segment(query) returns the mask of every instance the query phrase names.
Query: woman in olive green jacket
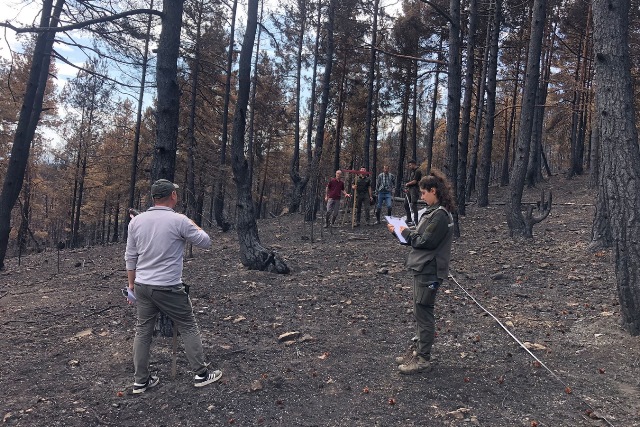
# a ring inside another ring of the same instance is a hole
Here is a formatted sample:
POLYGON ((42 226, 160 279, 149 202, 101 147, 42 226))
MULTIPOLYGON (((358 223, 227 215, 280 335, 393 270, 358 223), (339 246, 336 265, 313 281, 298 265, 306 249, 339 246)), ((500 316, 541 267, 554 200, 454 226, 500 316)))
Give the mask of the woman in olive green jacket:
MULTIPOLYGON (((400 232, 412 248, 406 260, 406 266, 413 275, 413 291, 414 313, 417 330, 417 341, 409 354, 395 359, 399 364, 398 368, 401 373, 412 374, 430 370, 431 349, 434 341, 435 331, 434 305, 438 289, 448 275, 453 235, 453 214, 457 210, 451 186, 442 172, 433 171, 419 182, 421 198, 428 206, 414 230, 400 226, 400 232)), ((394 226, 388 223, 388 229, 394 233, 394 226)))

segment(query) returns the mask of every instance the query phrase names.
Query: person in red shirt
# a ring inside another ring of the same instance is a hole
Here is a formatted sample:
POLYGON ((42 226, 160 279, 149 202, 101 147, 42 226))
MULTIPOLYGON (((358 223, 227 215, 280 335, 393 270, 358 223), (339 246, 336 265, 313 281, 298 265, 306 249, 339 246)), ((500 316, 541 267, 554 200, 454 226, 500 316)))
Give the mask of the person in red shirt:
POLYGON ((338 215, 340 203, 341 195, 345 195, 345 199, 351 196, 345 190, 344 180, 342 181, 342 170, 336 170, 335 177, 330 180, 325 189, 325 199, 327 212, 326 214, 324 227, 328 229, 330 222, 333 226, 338 215))

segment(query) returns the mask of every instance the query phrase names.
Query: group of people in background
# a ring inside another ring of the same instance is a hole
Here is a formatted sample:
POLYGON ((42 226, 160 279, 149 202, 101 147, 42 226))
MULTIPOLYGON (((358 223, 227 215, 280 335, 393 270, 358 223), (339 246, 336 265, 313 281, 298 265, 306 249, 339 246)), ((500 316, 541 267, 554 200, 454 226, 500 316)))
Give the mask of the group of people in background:
MULTIPOLYGON (((366 224, 371 226, 370 206, 375 204, 375 224, 380 224, 383 205, 386 210, 386 216, 391 216, 393 203, 392 194, 396 185, 396 176, 391 173, 388 165, 384 165, 383 172, 379 174, 375 182, 375 194, 371 179, 371 173, 367 171, 365 167, 361 167, 355 178, 352 188, 355 205, 355 220, 354 227, 360 227, 363 209, 366 224)), ((334 177, 326 184, 325 191, 326 213, 323 224, 325 228, 334 225, 339 213, 341 198, 349 199, 353 196, 346 191, 342 170, 337 170, 334 177)), ((413 158, 408 163, 409 171, 408 180, 404 187, 404 206, 408 225, 412 226, 418 224, 418 202, 420 198, 419 183, 422 177, 422 172, 413 158)))

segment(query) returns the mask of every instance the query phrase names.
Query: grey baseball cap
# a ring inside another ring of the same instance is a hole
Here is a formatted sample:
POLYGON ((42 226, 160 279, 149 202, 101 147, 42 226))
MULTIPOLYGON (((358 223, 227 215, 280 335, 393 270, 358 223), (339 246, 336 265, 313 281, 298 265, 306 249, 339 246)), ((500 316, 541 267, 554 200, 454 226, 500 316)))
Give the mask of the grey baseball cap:
POLYGON ((166 179, 159 179, 152 184, 151 189, 151 194, 154 199, 161 199, 171 195, 172 192, 179 188, 179 186, 166 179))

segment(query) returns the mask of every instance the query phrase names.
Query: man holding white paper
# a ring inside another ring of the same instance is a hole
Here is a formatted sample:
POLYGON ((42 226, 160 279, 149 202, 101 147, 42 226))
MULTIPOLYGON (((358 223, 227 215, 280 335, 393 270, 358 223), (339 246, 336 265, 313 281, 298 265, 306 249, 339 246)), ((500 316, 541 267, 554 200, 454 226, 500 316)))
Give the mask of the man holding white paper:
POLYGON ((177 185, 165 179, 155 181, 151 188, 154 206, 133 218, 129 224, 125 258, 130 292, 135 290, 137 313, 136 332, 133 349, 133 358, 135 370, 133 390, 134 394, 142 393, 158 384, 159 378, 151 374, 149 368, 150 347, 156 318, 161 310, 171 319, 182 335, 186 353, 192 370, 195 374, 194 387, 201 387, 219 380, 222 375, 222 371, 208 369, 209 365, 205 360, 199 327, 196 322, 191 303, 182 280, 182 276, 184 249, 187 242, 201 248, 208 248, 212 245, 209 235, 185 216, 174 211, 177 201, 177 185))

